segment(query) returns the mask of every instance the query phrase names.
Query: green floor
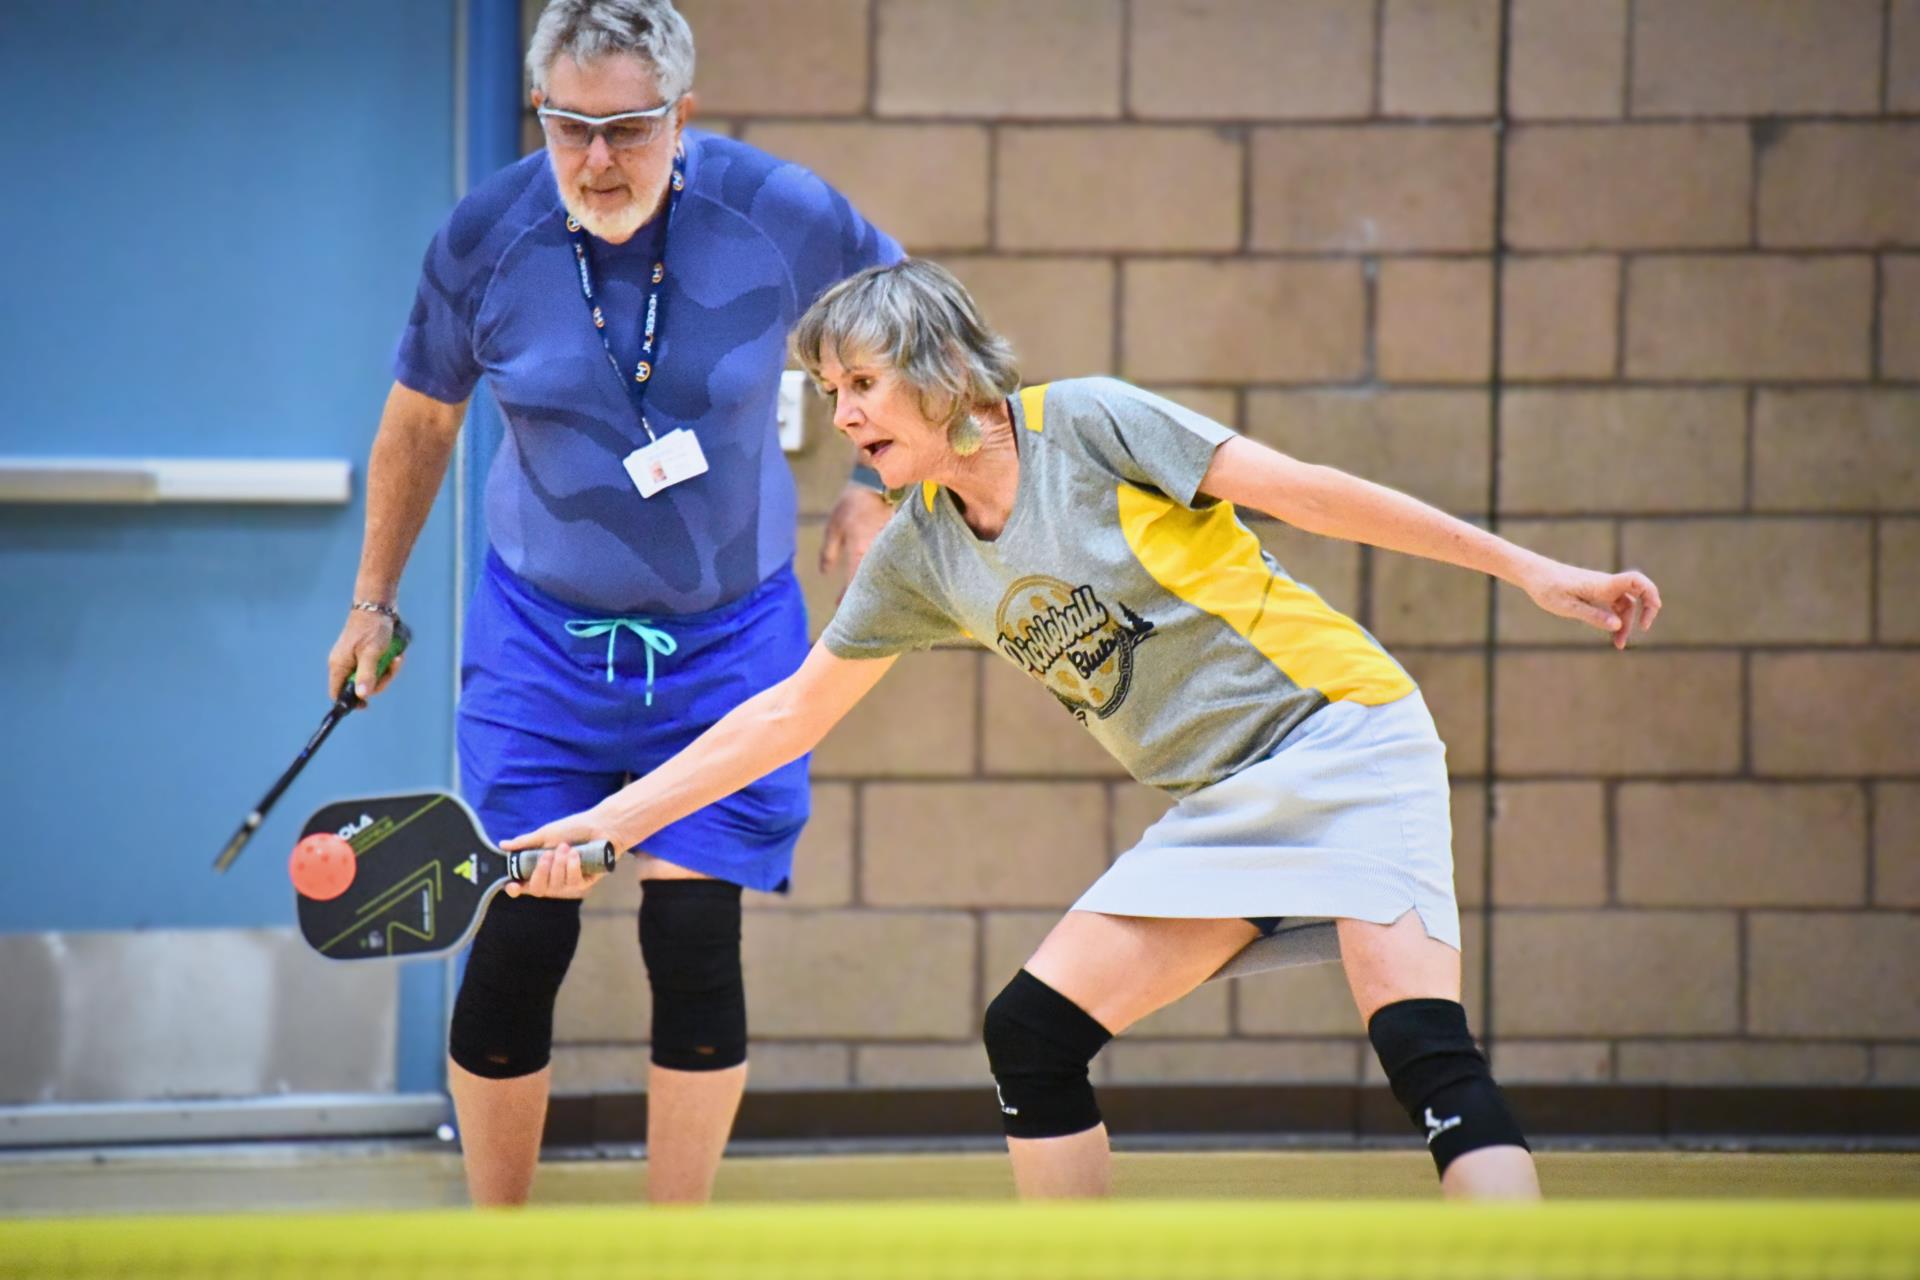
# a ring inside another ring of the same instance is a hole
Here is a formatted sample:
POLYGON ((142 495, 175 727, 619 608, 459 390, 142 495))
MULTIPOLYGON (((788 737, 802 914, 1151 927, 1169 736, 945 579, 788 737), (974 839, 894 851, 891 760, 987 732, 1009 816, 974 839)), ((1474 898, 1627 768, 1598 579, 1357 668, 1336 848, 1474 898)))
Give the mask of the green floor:
MULTIPOLYGON (((465 1201, 458 1156, 449 1150, 342 1148, 293 1146, 0 1157, 0 1214, 36 1217, 81 1214, 413 1209, 460 1205, 465 1201)), ((1555 1198, 1920 1198, 1920 1153, 1752 1153, 1651 1151, 1545 1151, 1539 1157, 1543 1187, 1555 1198)), ((1278 1151, 1124 1152, 1116 1157, 1116 1194, 1142 1198, 1435 1198, 1432 1165, 1422 1151, 1278 1151)), ((715 1198, 723 1202, 756 1203, 828 1200, 1011 1199, 1011 1182, 1004 1154, 983 1151, 952 1154, 736 1156, 723 1166, 715 1198)), ((547 1163, 541 1171, 534 1198, 553 1205, 639 1203, 644 1193, 645 1163, 627 1159, 575 1159, 547 1163)))

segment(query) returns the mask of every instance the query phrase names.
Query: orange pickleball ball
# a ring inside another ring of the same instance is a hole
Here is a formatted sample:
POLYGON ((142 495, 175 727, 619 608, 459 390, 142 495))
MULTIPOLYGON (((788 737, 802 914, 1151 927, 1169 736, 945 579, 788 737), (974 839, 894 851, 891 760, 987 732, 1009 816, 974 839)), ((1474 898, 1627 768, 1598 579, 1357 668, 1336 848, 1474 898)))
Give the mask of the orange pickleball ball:
POLYGON ((332 833, 317 833, 302 838, 294 847, 289 866, 291 880, 298 893, 308 898, 320 901, 330 900, 343 894, 354 880, 357 868, 356 856, 349 842, 340 836, 332 833))

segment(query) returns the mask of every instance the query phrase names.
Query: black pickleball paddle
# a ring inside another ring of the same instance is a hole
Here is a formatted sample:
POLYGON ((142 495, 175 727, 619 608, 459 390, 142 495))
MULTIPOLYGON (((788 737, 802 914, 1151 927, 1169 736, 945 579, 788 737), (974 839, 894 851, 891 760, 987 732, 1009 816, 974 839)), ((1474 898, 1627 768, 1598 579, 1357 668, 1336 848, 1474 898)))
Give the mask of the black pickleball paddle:
MULTIPOLYGON (((451 793, 419 792, 343 799, 319 808, 307 821, 293 860, 299 928, 308 945, 325 957, 342 960, 379 959, 440 954, 462 946, 474 932, 490 899, 510 880, 524 881, 532 875, 542 849, 506 853, 494 846, 471 809, 451 793)), ((591 877, 610 872, 619 855, 611 843, 603 840, 577 846, 584 874, 591 877)))

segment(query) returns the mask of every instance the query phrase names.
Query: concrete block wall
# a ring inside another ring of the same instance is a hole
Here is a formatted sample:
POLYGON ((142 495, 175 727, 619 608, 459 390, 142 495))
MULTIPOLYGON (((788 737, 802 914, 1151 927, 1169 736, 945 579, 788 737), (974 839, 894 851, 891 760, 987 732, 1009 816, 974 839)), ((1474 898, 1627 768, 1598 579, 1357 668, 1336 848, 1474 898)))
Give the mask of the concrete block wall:
MULTIPOLYGON (((1104 371, 1153 387, 1273 445, 1389 483, 1558 557, 1654 573, 1670 605, 1654 641, 1627 655, 1459 572, 1262 525, 1281 563, 1380 634, 1421 681, 1450 746, 1469 1004, 1510 1081, 1920 1085, 1920 0, 681 0, 700 40, 700 122, 813 166, 912 249, 952 266, 1016 343, 1031 381, 1104 371)), ((790 901, 757 900, 746 927, 757 1088, 883 1088, 984 1083, 979 1012, 1060 912, 1166 803, 1121 775, 1058 709, 990 653, 953 649, 908 658, 817 754, 816 808, 790 901)), ((1096 1069, 1107 1082, 1346 1082, 1377 1079, 1336 968, 1204 988, 1107 1050, 1096 1069)), ((647 1012, 628 885, 590 898, 585 943, 559 1010, 561 1091, 642 1088, 647 1012)), ((795 464, 803 494, 802 567, 819 625, 835 590, 810 567, 846 455, 821 430, 795 464)))

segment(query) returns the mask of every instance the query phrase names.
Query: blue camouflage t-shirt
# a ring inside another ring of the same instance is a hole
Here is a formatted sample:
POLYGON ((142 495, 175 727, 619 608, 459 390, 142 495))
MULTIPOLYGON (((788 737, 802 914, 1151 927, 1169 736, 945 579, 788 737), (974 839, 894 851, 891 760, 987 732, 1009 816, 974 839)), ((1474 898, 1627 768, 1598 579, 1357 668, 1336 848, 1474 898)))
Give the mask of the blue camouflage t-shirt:
MULTIPOLYGON (((486 483, 485 512, 490 541, 509 569, 551 596, 593 609, 622 613, 682 614, 709 610, 744 595, 794 556, 796 499, 791 473, 777 442, 776 400, 790 326, 826 287, 859 269, 900 259, 903 251, 814 173, 734 140, 690 130, 684 134, 686 184, 668 230, 654 369, 643 403, 657 436, 682 427, 697 434, 709 471, 643 500, 621 466, 624 456, 648 442, 623 379, 610 365, 581 290, 563 205, 544 149, 495 174, 460 202, 427 250, 415 303, 395 358, 395 379, 412 390, 449 404, 464 401, 484 374, 508 426, 486 483)), ((649 223, 622 246, 591 240, 595 286, 612 352, 627 371, 637 362, 658 226, 649 223)))

